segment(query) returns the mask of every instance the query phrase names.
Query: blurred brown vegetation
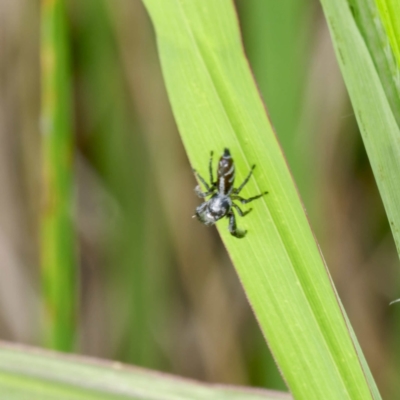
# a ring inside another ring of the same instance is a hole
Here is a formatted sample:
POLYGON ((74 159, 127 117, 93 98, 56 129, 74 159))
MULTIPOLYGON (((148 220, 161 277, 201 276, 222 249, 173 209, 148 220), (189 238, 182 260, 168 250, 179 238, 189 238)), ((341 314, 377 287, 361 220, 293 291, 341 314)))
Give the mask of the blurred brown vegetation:
MULTIPOLYGON (((77 211, 74 218, 79 256, 79 322, 76 352, 127 362, 210 381, 285 388, 270 357, 226 252, 214 228, 206 228, 190 217, 198 201, 193 192, 195 181, 181 143, 168 102, 157 57, 154 34, 144 7, 139 0, 69 0, 68 5, 73 68, 76 198, 77 211)), ((238 0, 237 4, 246 49, 260 87, 333 279, 382 394, 394 399, 400 392, 395 379, 399 361, 397 340, 400 324, 400 306, 389 306, 389 302, 399 296, 398 259, 386 218, 335 58, 324 18, 316 1, 292 0, 280 8, 267 1, 258 9, 257 0, 238 0)), ((0 339, 38 345, 42 343, 40 310, 41 296, 38 236, 40 200, 40 73, 39 62, 40 2, 29 0, 0 0, 0 339)))

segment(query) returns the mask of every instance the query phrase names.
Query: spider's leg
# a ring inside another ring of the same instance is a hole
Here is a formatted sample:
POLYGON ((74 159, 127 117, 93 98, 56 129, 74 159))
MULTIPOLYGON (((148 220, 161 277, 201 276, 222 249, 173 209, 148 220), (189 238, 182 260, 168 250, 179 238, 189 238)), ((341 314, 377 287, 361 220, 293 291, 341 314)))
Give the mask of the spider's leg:
POLYGON ((236 219, 233 211, 231 209, 227 215, 227 216, 229 219, 229 225, 228 227, 230 232, 232 236, 234 236, 238 238, 242 238, 246 235, 247 231, 246 230, 244 231, 237 229, 236 223, 236 219))
POLYGON ((209 166, 209 170, 210 180, 211 184, 214 184, 213 172, 212 168, 213 160, 213 151, 211 151, 210 155, 209 166))
MULTIPOLYGON (((208 191, 210 191, 210 186, 200 174, 194 169, 193 170, 193 171, 197 177, 207 190, 208 191)), ((211 184, 213 187, 212 183, 211 184)))
POLYGON ((266 194, 268 194, 268 192, 264 192, 264 193, 258 195, 250 198, 246 199, 242 197, 237 195, 233 195, 231 196, 232 200, 237 200, 241 202, 242 204, 246 204, 260 198, 266 194))
POLYGON ((252 208, 250 208, 250 209, 243 212, 242 210, 237 204, 233 203, 232 202, 232 207, 234 207, 240 216, 243 217, 245 216, 252 211, 252 208))
POLYGON ((202 191, 199 185, 195 187, 195 192, 199 198, 204 198, 214 193, 215 192, 215 188, 214 185, 205 192, 202 191))
POLYGON ((233 190, 234 195, 235 194, 239 194, 240 192, 243 188, 248 182, 252 174, 254 169, 255 169, 255 165, 253 165, 249 173, 243 182, 238 188, 233 190))

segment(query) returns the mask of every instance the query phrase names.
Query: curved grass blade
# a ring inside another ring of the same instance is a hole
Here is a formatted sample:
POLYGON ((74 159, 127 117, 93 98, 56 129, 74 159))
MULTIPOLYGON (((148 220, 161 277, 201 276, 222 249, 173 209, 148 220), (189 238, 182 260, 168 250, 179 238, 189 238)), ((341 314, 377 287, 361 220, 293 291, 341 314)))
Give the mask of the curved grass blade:
POLYGON ((118 363, 48 352, 41 350, 7 345, 3 343, 0 347, 0 398, 10 400, 22 400, 31 399, 50 400, 54 399, 61 400, 126 400, 130 399, 151 400, 157 399, 168 400, 206 400, 213 399, 226 400, 230 399, 245 400, 291 400, 290 396, 284 393, 259 390, 248 390, 244 388, 213 385, 205 384, 143 369, 129 366, 118 363))
POLYGON ((286 381, 296 399, 363 399, 380 398, 378 393, 370 393, 374 382, 367 381, 356 350, 350 334, 330 278, 318 249, 284 158, 265 111, 244 56, 235 13, 231 1, 175 0, 144 0, 154 25, 163 72, 173 111, 185 146, 193 166, 206 176, 208 155, 211 149, 220 153, 224 147, 229 147, 237 164, 237 182, 244 178, 253 163, 257 165, 254 176, 243 192, 244 198, 268 190, 270 194, 254 205, 254 210, 246 219, 240 220, 240 226, 250 231, 245 239, 239 240, 228 234, 225 220, 218 224, 219 231, 232 259, 260 325, 286 381))

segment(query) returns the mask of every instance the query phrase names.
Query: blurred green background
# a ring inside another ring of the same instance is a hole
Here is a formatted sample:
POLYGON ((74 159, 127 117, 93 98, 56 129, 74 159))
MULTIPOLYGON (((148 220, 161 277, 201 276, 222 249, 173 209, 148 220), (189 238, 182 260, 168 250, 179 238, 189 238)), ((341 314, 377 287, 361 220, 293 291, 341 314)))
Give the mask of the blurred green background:
MULTIPOLYGON (((73 152, 73 200, 70 205, 70 215, 75 237, 72 290, 63 292, 63 304, 72 305, 76 315, 63 333, 74 339, 68 350, 74 352, 121 361, 212 382, 262 386, 279 389, 285 388, 266 346, 228 256, 214 228, 206 228, 190 217, 199 201, 194 194, 195 181, 182 146, 168 102, 159 65, 152 26, 140 0, 66 0, 66 14, 69 55, 73 152)), ((400 367, 400 305, 388 307, 390 301, 399 297, 398 260, 389 227, 332 48, 328 30, 317 0, 236 0, 247 55, 332 276, 380 390, 385 398, 399 398, 400 388, 396 378, 400 367)), ((48 328, 42 317, 46 296, 43 285, 40 238, 42 190, 41 173, 42 166, 40 48, 41 2, 29 0, 0 0, 0 338, 5 340, 58 347, 46 340, 48 328)), ((205 155, 214 150, 218 154, 222 149, 204 149, 205 155)))

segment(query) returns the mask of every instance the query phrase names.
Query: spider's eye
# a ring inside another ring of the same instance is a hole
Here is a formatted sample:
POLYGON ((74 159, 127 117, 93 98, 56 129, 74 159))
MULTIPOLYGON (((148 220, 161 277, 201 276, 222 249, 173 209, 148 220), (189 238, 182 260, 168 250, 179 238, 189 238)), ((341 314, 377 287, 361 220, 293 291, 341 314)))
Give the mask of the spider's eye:
POLYGON ((196 209, 196 217, 203 223, 208 226, 212 225, 219 219, 215 217, 215 215, 207 208, 209 207, 200 209, 202 207, 201 206, 196 209))

